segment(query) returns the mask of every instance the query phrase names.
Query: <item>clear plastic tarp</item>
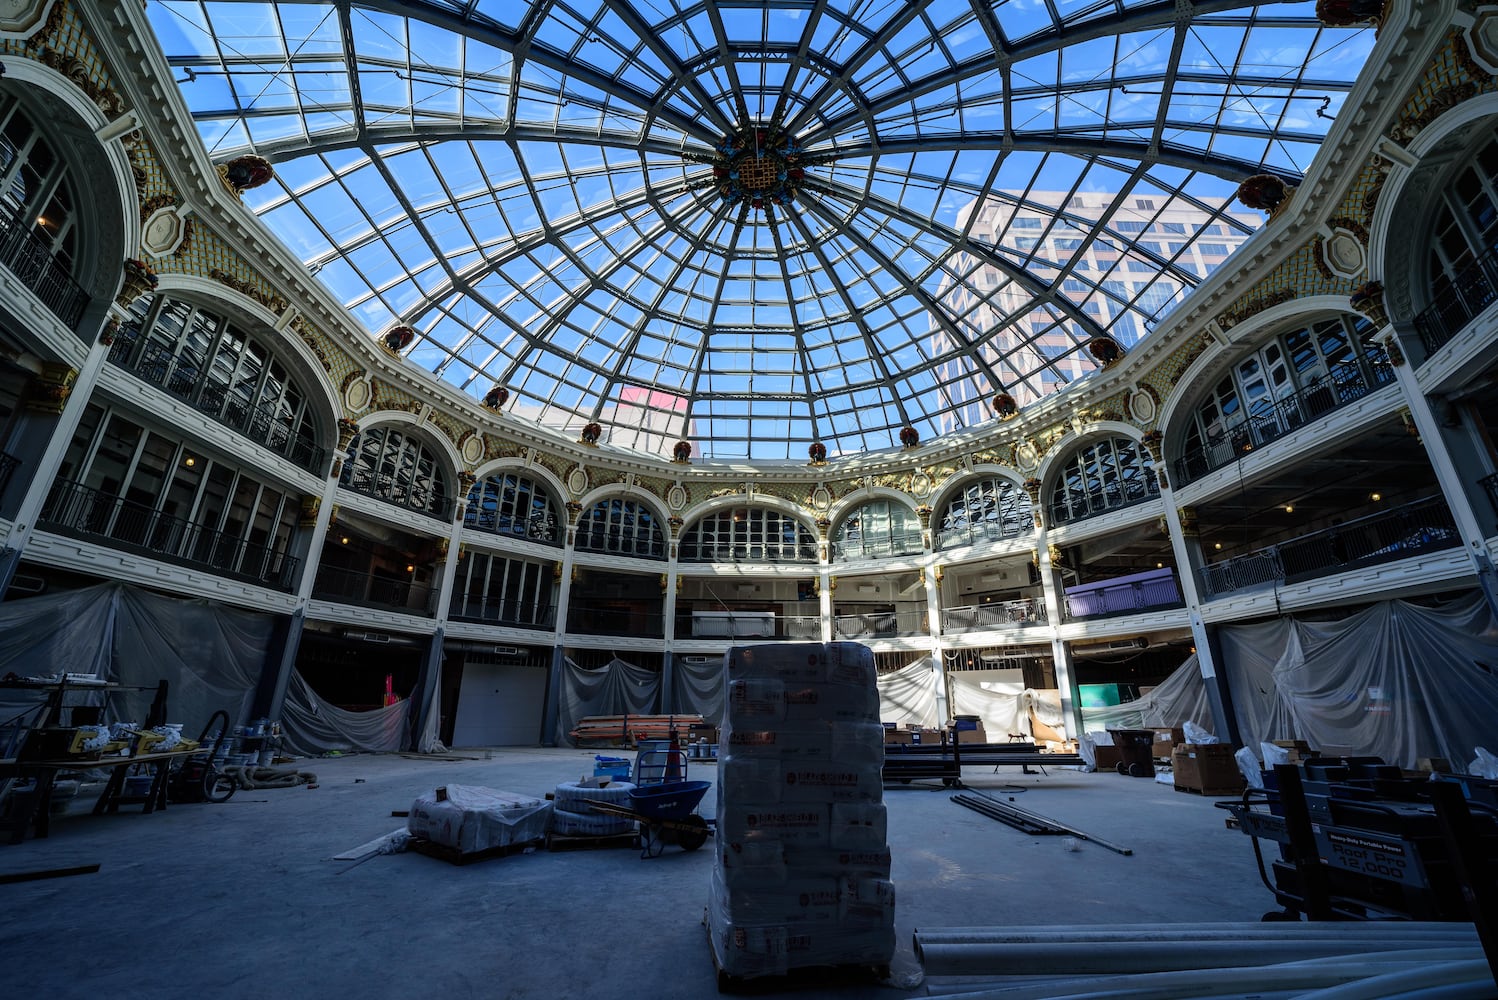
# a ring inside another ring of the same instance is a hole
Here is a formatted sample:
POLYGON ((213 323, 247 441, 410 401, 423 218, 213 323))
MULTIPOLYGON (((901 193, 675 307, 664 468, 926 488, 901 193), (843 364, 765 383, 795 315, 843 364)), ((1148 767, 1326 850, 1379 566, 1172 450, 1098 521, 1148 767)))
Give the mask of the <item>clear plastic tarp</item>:
POLYGON ((653 714, 657 709, 661 688, 661 674, 657 671, 634 665, 616 657, 603 667, 592 669, 582 667, 568 657, 563 664, 557 723, 554 739, 558 745, 573 745, 570 734, 580 720, 588 716, 638 714, 653 714))

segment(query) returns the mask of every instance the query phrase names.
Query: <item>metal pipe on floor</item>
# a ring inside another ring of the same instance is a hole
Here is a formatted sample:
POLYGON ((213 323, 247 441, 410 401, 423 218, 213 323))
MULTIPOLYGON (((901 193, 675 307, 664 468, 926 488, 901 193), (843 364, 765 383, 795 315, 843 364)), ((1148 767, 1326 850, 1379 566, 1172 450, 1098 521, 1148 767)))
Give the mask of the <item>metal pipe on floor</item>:
POLYGON ((1342 955, 1362 950, 1385 951, 1398 949, 1398 944, 1381 942, 1367 949, 1336 940, 1259 942, 1252 949, 1236 939, 1211 941, 1143 942, 1094 941, 996 944, 921 943, 916 950, 927 976, 1005 974, 1019 969, 1035 975, 1119 974, 1276 965, 1288 961, 1342 955))
POLYGON ((1420 997, 1431 996, 1433 990, 1456 989, 1461 996, 1470 995, 1480 999, 1493 997, 1495 984, 1492 971, 1484 957, 1476 960, 1429 965, 1419 969, 1394 971, 1363 978, 1357 981, 1307 994, 1306 1000, 1381 1000, 1402 994, 1420 997), (1477 992, 1469 994, 1465 988, 1480 987, 1477 992))
MULTIPOLYGON (((1196 933, 1202 930, 1224 931, 1246 936, 1294 936, 1314 928, 1333 928, 1349 937, 1361 935, 1384 936, 1396 930, 1403 935, 1432 934, 1477 934, 1471 923, 1430 921, 1282 922, 1241 921, 1194 925, 1178 923, 1136 923, 1123 928, 1131 932, 1178 935, 1184 932, 1196 933)), ((992 940, 1003 940, 1014 934, 1050 933, 1071 935, 1080 939, 1095 933, 1111 932, 1121 929, 1111 924, 1090 925, 1082 924, 1029 927, 964 926, 915 928, 914 935, 935 939, 950 935, 978 936, 987 935, 992 940)))
POLYGON ((1142 932, 1126 927, 1101 929, 1085 934, 1044 928, 1008 931, 1001 934, 934 932, 917 931, 913 937, 917 947, 932 944, 1014 944, 1084 942, 1152 942, 1228 940, 1249 943, 1295 940, 1333 940, 1361 946, 1369 943, 1402 942, 1478 944, 1477 933, 1419 931, 1407 934, 1391 928, 1378 933, 1350 935, 1341 932, 1334 924, 1303 925, 1298 933, 1256 934, 1210 927, 1200 928, 1178 924, 1172 933, 1142 932))

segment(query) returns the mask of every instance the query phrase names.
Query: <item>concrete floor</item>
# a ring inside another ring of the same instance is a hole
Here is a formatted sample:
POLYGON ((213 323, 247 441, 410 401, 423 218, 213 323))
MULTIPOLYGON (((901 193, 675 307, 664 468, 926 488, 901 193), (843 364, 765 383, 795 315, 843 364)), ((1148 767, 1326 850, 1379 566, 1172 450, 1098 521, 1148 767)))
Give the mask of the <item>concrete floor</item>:
MULTIPOLYGON (((702 920, 712 859, 711 845, 690 855, 672 847, 650 861, 627 849, 517 855, 460 868, 409 852, 356 864, 329 859, 404 825, 390 814, 441 783, 471 784, 538 795, 591 770, 592 750, 514 749, 453 752, 476 760, 360 756, 299 762, 319 776, 319 787, 240 792, 226 804, 183 804, 147 817, 132 807, 111 818, 86 815, 93 798, 76 800, 47 839, 0 846, 0 874, 100 863, 97 874, 0 886, 0 930, 7 996, 79 998, 122 992, 154 998, 442 997, 699 999, 718 995, 702 920)), ((1257 876, 1249 838, 1229 829, 1211 801, 1144 779, 1053 769, 1045 776, 967 768, 967 784, 1134 850, 1126 857, 1089 843, 1069 852, 1059 836, 1031 837, 948 801, 951 793, 922 782, 886 789, 900 948, 893 969, 906 988, 797 989, 800 998, 927 996, 909 941, 915 927, 1179 921, 1184 937, 1200 922, 1256 920, 1273 902, 1257 876)), ((693 764, 692 778, 712 778, 715 765, 693 764)))

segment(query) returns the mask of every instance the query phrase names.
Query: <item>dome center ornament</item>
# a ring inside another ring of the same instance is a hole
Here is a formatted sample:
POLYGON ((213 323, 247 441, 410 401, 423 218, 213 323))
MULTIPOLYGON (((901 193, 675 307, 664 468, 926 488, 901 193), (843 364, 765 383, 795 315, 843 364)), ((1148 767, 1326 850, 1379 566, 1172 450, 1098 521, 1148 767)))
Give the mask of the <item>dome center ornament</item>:
POLYGON ((757 211, 766 205, 785 206, 793 203, 805 178, 805 170, 799 145, 776 126, 743 126, 720 141, 713 164, 713 173, 718 194, 730 206, 744 202, 757 211))

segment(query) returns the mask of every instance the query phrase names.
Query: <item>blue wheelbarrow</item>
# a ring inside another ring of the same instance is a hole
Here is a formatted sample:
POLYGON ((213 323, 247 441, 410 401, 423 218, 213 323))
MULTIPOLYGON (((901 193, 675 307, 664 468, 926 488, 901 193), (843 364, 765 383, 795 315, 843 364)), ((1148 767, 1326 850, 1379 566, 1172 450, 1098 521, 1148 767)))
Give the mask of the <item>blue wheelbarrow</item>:
POLYGON ((629 804, 600 802, 588 803, 594 811, 631 819, 638 823, 642 858, 660 856, 666 845, 674 843, 686 851, 693 851, 701 847, 714 832, 710 821, 694 812, 712 783, 707 781, 670 781, 631 789, 629 804))

